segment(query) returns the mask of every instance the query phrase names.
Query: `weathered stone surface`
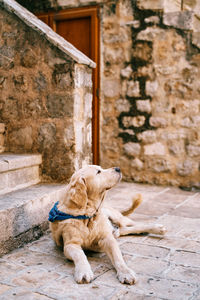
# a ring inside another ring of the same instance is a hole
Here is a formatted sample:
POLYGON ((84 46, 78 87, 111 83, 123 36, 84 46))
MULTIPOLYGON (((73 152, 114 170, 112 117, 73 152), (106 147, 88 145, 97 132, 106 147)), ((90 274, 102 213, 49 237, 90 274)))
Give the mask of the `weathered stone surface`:
POLYGON ((32 49, 25 49, 21 54, 21 65, 27 68, 31 68, 35 66, 37 63, 37 59, 35 54, 32 49))
POLYGON ((199 156, 200 154, 200 146, 194 145, 189 145, 186 147, 188 155, 191 157, 199 156))
POLYGON ((145 23, 149 24, 148 23, 158 24, 160 21, 160 20, 158 16, 150 16, 152 17, 145 18, 144 22, 145 20, 145 23))
MULTIPOLYGON (((33 229, 37 226, 42 228, 46 222, 48 218, 48 213, 55 199, 62 199, 65 192, 66 186, 62 185, 45 185, 39 184, 4 195, 0 196, 1 200, 4 199, 4 201, 1 201, 0 210, 0 220, 2 231, 1 230, 0 246, 0 255, 12 250, 16 247, 21 246, 25 241, 29 241, 34 238, 30 232, 28 237, 25 233, 33 229)), ((35 230, 35 234, 37 235, 37 230, 35 230)))
POLYGON ((200 32, 193 32, 192 35, 192 43, 200 49, 200 32))
POLYGON ((119 96, 120 90, 120 85, 118 80, 108 80, 104 82, 104 95, 109 98, 111 98, 119 96))
POLYGON ((132 72, 133 72, 131 67, 129 66, 125 67, 127 68, 121 70, 121 73, 122 77, 127 78, 129 78, 131 76, 132 72))
POLYGON ((9 133, 9 143, 15 145, 15 147, 18 147, 18 149, 23 150, 29 151, 32 149, 33 143, 33 138, 32 133, 33 135, 32 129, 33 128, 29 126, 27 127, 14 130, 13 131, 9 133))
POLYGON ((138 81, 128 81, 127 86, 127 96, 132 97, 138 97, 140 96, 140 92, 139 83, 138 81))
POLYGON ((173 26, 173 27, 185 30, 192 30, 193 28, 193 20, 194 16, 193 12, 189 11, 180 11, 182 12, 177 12, 165 13, 163 16, 163 23, 168 26, 173 26))
POLYGON ((155 155, 162 156, 166 154, 166 152, 165 148, 163 144, 159 142, 156 143, 148 145, 145 145, 144 148, 144 154, 147 155, 151 155, 149 156, 155 155))
POLYGON ((52 94, 48 96, 46 106, 49 114, 52 118, 56 118, 61 117, 68 116, 68 117, 72 115, 73 111, 73 100, 71 95, 62 95, 64 96, 57 94, 52 94))
POLYGON ((108 46, 105 50, 104 59, 106 65, 107 63, 114 64, 119 64, 123 62, 124 60, 124 53, 122 49, 118 48, 108 48, 108 46))
POLYGON ((147 42, 143 42, 139 41, 134 46, 132 54, 134 59, 141 62, 146 62, 151 63, 152 55, 152 47, 151 43, 147 42))
POLYGON ((152 130, 147 130, 149 131, 143 131, 143 132, 138 134, 137 136, 139 140, 146 144, 149 143, 154 143, 156 140, 156 132, 152 130))
POLYGON ((177 164, 177 172, 179 175, 185 177, 183 176, 188 176, 192 174, 194 170, 194 163, 190 160, 184 160, 186 161, 177 164))
POLYGON ((143 163, 140 159, 136 158, 132 160, 131 163, 131 167, 136 169, 136 170, 140 171, 144 168, 144 164, 143 163))
POLYGON ((156 0, 147 0, 149 1, 141 0, 137 0, 137 4, 140 9, 147 9, 156 10, 160 10, 164 8, 164 1, 162 0, 154 1, 156 0))
POLYGON ((140 126, 144 125, 145 121, 145 117, 144 116, 130 117, 126 117, 126 115, 123 119, 123 125, 126 127, 134 126, 135 127, 142 127, 140 126))
POLYGON ((124 145, 124 150, 127 155, 131 156, 135 157, 133 156, 137 156, 139 155, 141 150, 141 146, 137 143, 128 143, 124 145))
POLYGON ((168 125, 168 121, 164 118, 160 117, 151 117, 149 121, 151 126, 155 127, 159 127, 163 128, 167 126, 168 125))
POLYGON ((130 102, 128 100, 124 99, 118 99, 115 104, 116 108, 118 112, 128 112, 130 109, 130 102))
POLYGON ((151 112, 151 105, 149 100, 137 100, 136 103, 137 109, 142 112, 146 112, 149 113, 151 112))
POLYGON ((158 89, 158 82, 156 81, 147 81, 146 84, 146 94, 152 96, 154 96, 158 89))
POLYGON ((169 162, 165 159, 155 158, 157 159, 150 159, 152 160, 148 162, 148 167, 153 171, 159 173, 165 172, 169 172, 171 170, 171 166, 169 162))

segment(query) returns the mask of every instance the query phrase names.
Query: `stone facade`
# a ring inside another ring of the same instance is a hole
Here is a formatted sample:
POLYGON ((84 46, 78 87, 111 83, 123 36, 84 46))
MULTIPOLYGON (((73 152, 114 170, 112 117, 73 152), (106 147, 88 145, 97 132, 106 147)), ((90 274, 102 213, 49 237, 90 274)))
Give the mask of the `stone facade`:
MULTIPOLYGON (((55 39, 55 45, 47 40, 49 35, 42 34, 25 24, 26 17, 22 20, 12 13, 0 3, 1 22, 0 27, 1 46, 0 51, 0 87, 1 91, 0 102, 0 118, 6 126, 7 130, 7 138, 5 144, 5 151, 16 153, 42 153, 42 176, 47 180, 53 180, 60 181, 68 179, 75 170, 82 166, 82 164, 91 162, 91 123, 92 91, 92 70, 88 65, 79 63, 70 55, 59 49, 60 42, 55 39)), ((3 146, 2 142, 4 130, 4 126, 0 123, 0 151, 3 146)), ((69 53, 76 54, 76 49, 69 49, 69 53)), ((16 7, 17 13, 21 10, 16 7)), ((65 47, 63 43, 60 48, 65 47)), ((51 38, 54 32, 50 33, 51 38)))
POLYGON ((200 137, 198 128, 200 123, 200 91, 199 87, 200 65, 200 42, 197 1, 184 1, 120 0, 72 0, 42 1, 35 3, 24 0, 18 1, 33 11, 37 12, 95 4, 100 6, 101 38, 101 151, 101 165, 105 167, 119 165, 124 175, 124 179, 157 184, 166 184, 190 186, 198 185, 200 180, 200 137))

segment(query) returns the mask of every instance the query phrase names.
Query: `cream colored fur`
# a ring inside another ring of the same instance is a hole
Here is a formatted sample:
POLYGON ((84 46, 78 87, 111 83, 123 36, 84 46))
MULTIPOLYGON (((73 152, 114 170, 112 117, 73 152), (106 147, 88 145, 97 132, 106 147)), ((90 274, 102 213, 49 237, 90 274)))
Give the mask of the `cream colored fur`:
POLYGON ((105 252, 109 257, 117 272, 117 277, 121 283, 134 284, 136 280, 135 274, 125 263, 115 237, 122 235, 146 232, 158 234, 163 234, 165 231, 162 225, 156 224, 137 224, 124 215, 130 214, 142 201, 141 194, 137 195, 134 199, 131 207, 122 213, 110 207, 105 207, 103 203, 106 191, 110 189, 118 183, 121 179, 121 171, 117 168, 104 169, 95 165, 90 165, 81 169, 73 175, 70 182, 67 187, 65 199, 59 203, 58 208, 61 211, 75 216, 80 215, 92 216, 92 218, 86 220, 70 219, 62 221, 56 221, 50 224, 52 235, 57 245, 62 246, 63 244, 65 257, 73 261, 75 265, 75 279, 77 283, 88 283, 92 281, 94 276, 86 256, 83 250, 85 249, 105 252), (112 223, 118 226, 118 230, 113 231, 112 223))

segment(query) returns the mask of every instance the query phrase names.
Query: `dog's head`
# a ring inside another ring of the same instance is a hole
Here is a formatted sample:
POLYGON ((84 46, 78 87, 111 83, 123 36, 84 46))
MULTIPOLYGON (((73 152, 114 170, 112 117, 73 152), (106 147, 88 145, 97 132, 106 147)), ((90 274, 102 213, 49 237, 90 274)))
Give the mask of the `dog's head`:
POLYGON ((89 165, 84 167, 75 173, 73 175, 68 186, 67 196, 66 201, 67 199, 67 207, 70 211, 74 211, 75 214, 83 214, 90 215, 94 213, 102 202, 105 195, 106 190, 110 189, 114 186, 120 181, 122 177, 120 169, 116 167, 107 169, 103 169, 99 166, 95 165, 89 165))

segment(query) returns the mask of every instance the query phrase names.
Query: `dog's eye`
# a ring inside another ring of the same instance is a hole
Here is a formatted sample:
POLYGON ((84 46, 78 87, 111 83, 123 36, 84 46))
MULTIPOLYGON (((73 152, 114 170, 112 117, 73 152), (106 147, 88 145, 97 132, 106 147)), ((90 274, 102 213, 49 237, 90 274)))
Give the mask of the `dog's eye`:
POLYGON ((97 174, 100 174, 101 172, 101 170, 99 170, 98 169, 97 174))

